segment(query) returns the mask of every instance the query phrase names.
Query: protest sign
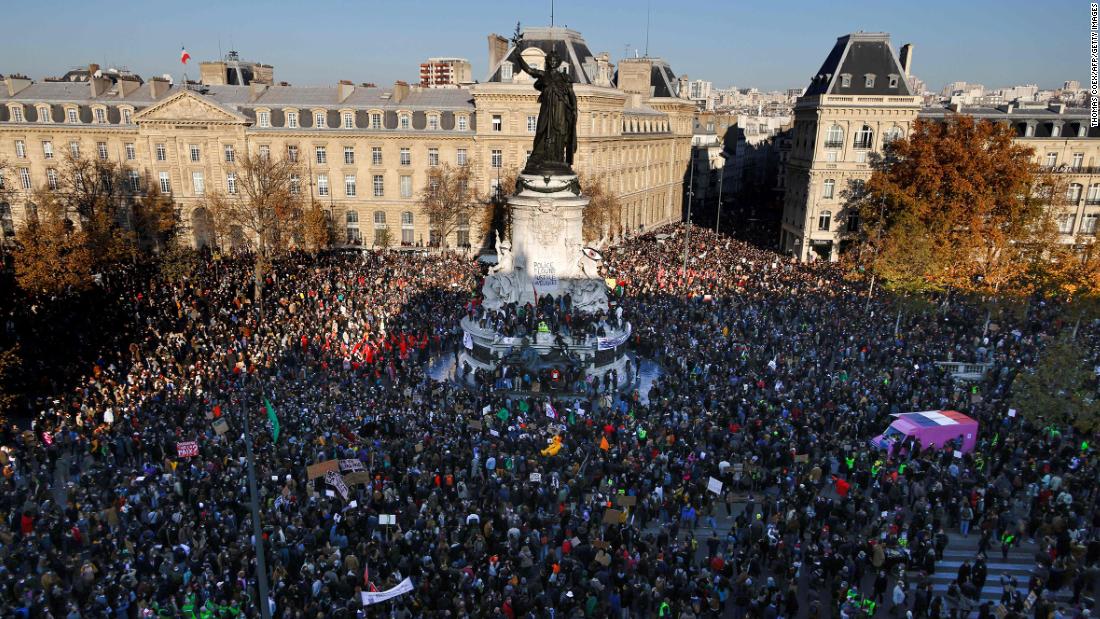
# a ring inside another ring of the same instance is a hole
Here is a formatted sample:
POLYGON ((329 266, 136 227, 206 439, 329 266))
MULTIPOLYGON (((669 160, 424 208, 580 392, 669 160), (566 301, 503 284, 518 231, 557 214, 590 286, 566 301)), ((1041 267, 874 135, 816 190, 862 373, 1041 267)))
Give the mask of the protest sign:
POLYGON ((199 451, 197 442, 193 441, 177 442, 177 453, 180 458, 197 456, 199 451))
POLYGON ((343 479, 336 471, 330 471, 325 474, 325 482, 329 485, 334 487, 340 494, 344 500, 348 500, 348 488, 343 479))
POLYGON ((351 471, 349 472, 362 471, 364 468, 362 462, 357 459, 345 459, 339 461, 339 468, 340 472, 351 471))
POLYGON ((624 507, 631 507, 636 505, 637 500, 637 496, 627 495, 617 495, 615 500, 617 505, 624 507))
POLYGON ((541 474, 536 472, 534 472, 530 474, 529 481, 537 483, 541 482, 541 474))
POLYGON ((808 454, 799 454, 795 456, 794 461, 797 463, 808 463, 808 458, 809 458, 808 454))
POLYGON ((312 480, 322 476, 329 472, 338 471, 339 469, 339 460, 329 460, 307 466, 307 479, 312 480))
POLYGON ((361 601, 363 606, 367 606, 390 600, 406 593, 411 592, 414 588, 410 578, 407 577, 396 586, 388 590, 381 592, 369 592, 365 591, 361 592, 361 601))
POLYGON ((605 510, 602 520, 602 524, 620 524, 623 519, 623 512, 609 508, 605 510))
POLYGON ((723 486, 723 482, 713 477, 709 477, 707 486, 707 490, 716 494, 721 494, 723 486))
POLYGON ((380 514, 378 518, 379 518, 379 525, 396 525, 396 516, 393 514, 380 514))
POLYGON ((219 418, 214 421, 212 425, 214 430, 219 436, 224 434, 228 432, 229 428, 227 420, 224 418, 219 418))
POLYGON ((343 476, 344 483, 348 485, 364 484, 369 484, 371 480, 371 476, 369 472, 365 471, 357 471, 355 472, 348 473, 343 476))

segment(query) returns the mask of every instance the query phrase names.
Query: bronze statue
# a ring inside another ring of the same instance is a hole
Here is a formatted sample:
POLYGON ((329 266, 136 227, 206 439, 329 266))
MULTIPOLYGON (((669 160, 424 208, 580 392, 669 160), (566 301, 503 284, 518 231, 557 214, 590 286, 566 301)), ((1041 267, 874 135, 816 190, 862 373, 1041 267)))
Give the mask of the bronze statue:
POLYGON ((536 175, 555 174, 574 174, 571 167, 577 146, 576 126, 577 118, 577 102, 573 87, 573 78, 560 70, 561 60, 553 50, 546 57, 546 70, 533 69, 523 60, 519 44, 522 40, 518 32, 512 41, 515 48, 513 65, 536 79, 534 86, 540 93, 539 98, 540 108, 532 150, 523 173, 536 175))

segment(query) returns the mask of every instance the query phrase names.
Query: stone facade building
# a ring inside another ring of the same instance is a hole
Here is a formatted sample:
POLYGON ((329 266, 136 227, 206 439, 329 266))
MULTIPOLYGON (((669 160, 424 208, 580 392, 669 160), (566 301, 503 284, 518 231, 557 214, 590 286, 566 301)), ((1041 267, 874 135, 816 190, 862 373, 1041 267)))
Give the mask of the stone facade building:
POLYGON ((66 152, 115 161, 126 168, 129 180, 139 189, 155 183, 178 203, 186 236, 196 246, 210 246, 214 241, 210 216, 202 206, 207 192, 235 193, 235 162, 246 152, 293 156, 302 164, 300 191, 326 207, 340 244, 371 246, 384 229, 400 245, 478 246, 478 222, 462 222, 450 239, 439 239, 418 206, 431 167, 445 164, 474 165, 480 192, 489 196, 502 176, 523 166, 533 136, 539 107, 530 76, 512 74, 505 58, 519 52, 535 67, 548 49, 560 48, 577 80, 578 118, 577 172, 603 177, 624 204, 620 231, 628 233, 679 219, 682 197, 682 180, 689 161, 693 105, 670 90, 671 71, 661 63, 643 80, 616 80, 606 54, 592 57, 579 33, 560 28, 528 29, 520 50, 511 49, 500 37, 490 37, 491 79, 468 88, 421 89, 399 82, 386 89, 343 81, 332 87, 291 87, 253 81, 247 85, 206 84, 183 87, 160 80, 92 79, 87 82, 37 82, 9 75, 0 89, 0 156, 11 168, 3 181, 16 191, 12 199, 0 205, 3 232, 9 239, 25 216, 28 197, 35 188, 49 187, 66 152))
POLYGON ((903 46, 900 61, 885 33, 854 33, 840 37, 802 97, 795 103, 790 155, 786 163, 786 178, 780 247, 801 260, 820 259, 837 260, 860 223, 845 208, 846 193, 853 183, 863 182, 871 176, 870 156, 891 140, 908 135, 913 121, 918 118, 942 120, 955 113, 1012 124, 1020 142, 1032 148, 1040 166, 1067 176, 1069 207, 1057 215, 1064 242, 1095 238, 1100 209, 1100 130, 1088 127, 1088 111, 1057 105, 1009 103, 995 108, 958 106, 923 107, 923 98, 914 90, 910 74, 912 46, 903 46))

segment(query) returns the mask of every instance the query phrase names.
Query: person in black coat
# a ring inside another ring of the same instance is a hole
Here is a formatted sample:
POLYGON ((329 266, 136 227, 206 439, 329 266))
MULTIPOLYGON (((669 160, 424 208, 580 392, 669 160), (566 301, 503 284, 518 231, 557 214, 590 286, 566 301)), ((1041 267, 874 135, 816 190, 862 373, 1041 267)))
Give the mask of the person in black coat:
POLYGON ((984 586, 987 579, 987 567, 984 555, 979 555, 974 564, 971 571, 971 580, 979 594, 984 586))

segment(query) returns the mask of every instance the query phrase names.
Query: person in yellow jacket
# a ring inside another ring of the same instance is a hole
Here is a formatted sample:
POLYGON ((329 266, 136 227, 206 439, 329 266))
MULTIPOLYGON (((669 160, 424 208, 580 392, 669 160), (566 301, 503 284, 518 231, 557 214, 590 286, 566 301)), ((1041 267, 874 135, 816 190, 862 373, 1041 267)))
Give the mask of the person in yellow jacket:
POLYGON ((560 435, 555 435, 550 444, 539 453, 544 456, 554 456, 562 449, 562 440, 560 435))

